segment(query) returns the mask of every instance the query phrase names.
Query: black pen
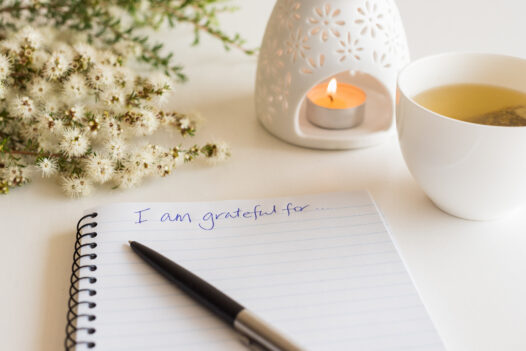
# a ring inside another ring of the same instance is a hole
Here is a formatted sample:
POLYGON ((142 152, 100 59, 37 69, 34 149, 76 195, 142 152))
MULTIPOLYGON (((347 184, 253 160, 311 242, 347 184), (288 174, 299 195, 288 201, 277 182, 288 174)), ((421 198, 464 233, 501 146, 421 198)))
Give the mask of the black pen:
POLYGON ((213 312, 237 331, 243 336, 242 341, 250 348, 254 350, 277 351, 305 351, 303 347, 298 346, 283 335, 240 304, 191 272, 155 251, 135 241, 129 241, 130 245, 134 252, 169 280, 179 287, 183 291, 213 312))

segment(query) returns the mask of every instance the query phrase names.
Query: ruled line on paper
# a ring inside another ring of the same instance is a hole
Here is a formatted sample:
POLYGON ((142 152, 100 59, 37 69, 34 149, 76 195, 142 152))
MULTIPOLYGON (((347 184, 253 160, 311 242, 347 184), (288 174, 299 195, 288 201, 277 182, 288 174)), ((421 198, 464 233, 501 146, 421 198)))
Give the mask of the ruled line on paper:
MULTIPOLYGON (((286 283, 277 284, 261 285, 257 285, 247 286, 240 290, 247 290, 254 289, 263 288, 271 286, 273 287, 278 286, 287 286, 305 284, 310 284, 343 281, 347 281, 352 280, 352 277, 341 277, 343 278, 323 279, 316 279, 308 281, 302 281, 286 283)), ((105 289, 131 289, 139 287, 152 287, 167 286, 171 286, 171 283, 167 282, 163 282, 161 283, 152 284, 148 284, 140 285, 142 284, 130 285, 124 285, 118 286, 108 287, 105 289)), ((363 278, 368 276, 362 276, 356 278, 363 278)))
MULTIPOLYGON (((344 326, 326 328, 328 327, 317 327, 314 329, 307 329, 301 330, 300 334, 306 334, 314 332, 319 332, 331 330, 348 330, 348 328, 365 326, 374 324, 375 325, 387 325, 400 323, 409 322, 423 321, 427 319, 427 316, 421 316, 421 317, 401 319, 388 321, 374 322, 368 322, 354 323, 344 326)), ((140 334, 134 334, 138 336, 141 335, 158 335, 156 336, 171 334, 177 334, 197 332, 205 331, 210 330, 224 330, 229 328, 225 326, 216 326, 214 327, 184 329, 172 331, 172 330, 165 332, 152 332, 140 334)), ((131 335, 128 331, 124 333, 116 334, 105 336, 105 339, 116 338, 131 335)), ((150 322, 167 322, 171 320, 156 320, 150 322)), ((134 323, 126 323, 128 326, 134 323)), ((408 308, 412 308, 416 306, 412 306, 408 308)), ((293 320, 296 321, 297 319, 293 320)))
MULTIPOLYGON (((211 250, 244 248, 265 245, 276 245, 290 243, 299 243, 319 240, 338 239, 351 237, 369 236, 373 235, 384 234, 385 230, 377 232, 352 235, 346 232, 342 234, 332 236, 328 236, 309 238, 297 238, 279 241, 264 241, 256 243, 242 244, 237 245, 217 246, 208 248, 204 247, 200 248, 167 249, 162 250, 164 253, 171 252, 200 251, 209 249, 211 250)), ((353 225, 349 226, 342 226, 323 228, 321 227, 312 229, 313 232, 319 230, 324 230, 340 229, 352 227, 357 227, 360 225, 353 225)), ((108 255, 115 254, 122 254, 122 251, 98 251, 102 254, 108 255)), ((374 222, 370 223, 365 223, 362 225, 370 225, 381 224, 381 222, 374 222)), ((272 232, 271 234, 282 234, 285 232, 272 232)), ((295 232, 301 232, 301 230, 295 232)), ((186 241, 184 238, 182 241, 186 241)))
MULTIPOLYGON (((381 244, 388 244, 393 243, 389 240, 375 242, 355 244, 333 246, 312 248, 299 249, 295 250, 290 250, 274 251, 266 253, 253 254, 239 255, 234 255, 214 257, 213 259, 227 259, 248 257, 261 256, 266 256, 272 254, 283 254, 299 252, 303 252, 316 251, 322 249, 331 249, 346 248, 368 246, 377 246, 381 244)), ((113 262, 105 263, 105 265, 120 265, 125 264, 129 265, 134 264, 145 264, 134 257, 134 261, 128 263, 124 260, 120 262, 113 262)), ((184 259, 185 262, 208 261, 214 261, 209 258, 196 258, 194 259, 184 259)), ((133 258, 133 254, 128 252, 123 255, 129 255, 133 258)))
MULTIPOLYGON (((375 278, 376 277, 383 277, 395 275, 405 273, 405 271, 399 271, 397 272, 391 272, 383 273, 375 275, 363 275, 354 277, 350 277, 334 279, 317 280, 305 281, 290 283, 282 284, 260 285, 255 285, 247 286, 243 288, 237 288, 236 291, 250 290, 272 286, 272 287, 279 286, 297 285, 306 284, 310 284, 320 282, 327 282, 344 281, 359 280, 360 278, 369 277, 375 278)), ((112 287, 115 289, 127 289, 139 287, 144 287, 145 285, 131 285, 126 286, 118 286, 112 287)), ((157 284, 147 285, 151 287, 158 286, 156 287, 163 286, 171 287, 172 285, 168 283, 161 283, 157 284)), ((384 287, 387 285, 380 285, 378 286, 373 286, 357 287, 356 290, 361 289, 365 289, 379 287, 384 287)), ((185 294, 179 291, 178 293, 170 294, 167 296, 182 296, 185 294)), ((151 298, 156 297, 155 295, 138 296, 137 298, 151 298)), ((101 301, 111 301, 111 299, 107 298, 101 298, 101 301)), ((121 300, 126 298, 120 297, 115 297, 114 300, 121 300)), ((300 294, 295 295, 293 294, 288 294, 284 296, 299 296, 300 294)), ((354 289, 346 288, 345 287, 344 291, 351 291, 354 289)), ((409 281, 405 281, 407 282, 401 283, 401 285, 410 283, 409 281)), ((271 297, 280 297, 284 295, 275 295, 271 297)), ((332 290, 327 290, 328 293, 332 290)), ((310 293, 304 293, 308 295, 310 293)))
MULTIPOLYGON (((323 303, 318 303, 318 306, 326 306, 346 302, 350 302, 354 304, 379 300, 397 299, 407 297, 414 297, 416 294, 413 292, 403 294, 364 298, 359 299, 351 298, 337 300, 333 300, 323 303)), ((202 315, 208 316, 208 313, 195 303, 187 304, 174 306, 161 306, 153 308, 140 308, 132 310, 137 312, 142 311, 150 311, 161 310, 165 311, 171 309, 181 310, 182 309, 197 309, 201 314, 195 318, 208 318, 202 315)), ((133 321, 129 320, 121 322, 125 324, 136 324, 148 323, 158 321, 182 321, 194 318, 193 316, 189 316, 185 315, 184 317, 178 317, 176 318, 172 317, 163 319, 157 318, 147 320, 133 321)), ((263 311, 283 311, 287 309, 292 309, 298 306, 290 307, 286 308, 281 307, 271 308, 262 308, 258 309, 258 312, 263 311)), ((114 313, 119 315, 128 310, 119 309, 115 310, 108 310, 108 313, 114 313)), ((376 311, 378 309, 371 309, 367 310, 361 310, 360 313, 368 313, 376 311)), ((172 295, 163 295, 163 297, 170 296, 172 295)), ((302 305, 298 307, 307 307, 302 305)))
MULTIPOLYGON (((218 268, 211 268, 199 269, 199 273, 229 270, 243 268, 255 268, 264 266, 267 267, 273 265, 278 265, 288 263, 300 263, 306 261, 303 259, 297 259, 295 260, 290 260, 260 263, 256 264, 240 266, 239 265, 229 266, 218 268)), ((340 259, 361 257, 378 255, 389 254, 393 254, 392 250, 387 251, 372 252, 350 255, 341 255, 326 257, 320 257, 309 259, 310 262, 317 261, 340 259)), ((119 277, 127 277, 133 275, 134 277, 141 276, 158 276, 158 273, 150 271, 152 269, 144 266, 145 272, 139 272, 120 274, 102 274, 102 276, 106 278, 119 277)), ((394 261, 392 260, 384 262, 376 262, 356 265, 352 264, 346 268, 354 268, 372 265, 390 264, 394 261)), ((128 265, 123 263, 123 267, 128 265)))
MULTIPOLYGON (((320 340, 319 342, 326 346, 329 344, 333 344, 342 343, 342 341, 362 341, 385 338, 390 340, 398 338, 406 338, 406 335, 400 335, 400 333, 394 333, 385 333, 368 336, 364 336, 344 337, 345 333, 341 336, 337 338, 329 340, 320 340)), ((415 335, 431 333, 435 333, 434 329, 428 327, 430 326, 424 324, 424 326, 411 331, 415 335)), ((225 327, 213 327, 211 328, 206 328, 183 332, 182 334, 187 334, 195 332, 218 330, 229 330, 225 327)), ((146 334, 140 334, 132 335, 135 337, 150 335, 157 337, 165 335, 169 335, 178 334, 171 331, 166 332, 161 332, 146 334)), ((187 343, 177 343, 176 346, 180 347, 201 344, 201 341, 191 341, 187 343)), ((130 336, 133 334, 123 334, 108 337, 101 339, 116 339, 121 338, 124 336, 130 336)), ((217 339, 212 342, 223 341, 228 341, 228 339, 217 339)), ((412 322, 415 320, 407 319, 406 322, 412 322)), ((341 328, 342 331, 348 331, 348 329, 341 328)), ((203 343, 204 346, 209 343, 203 343)), ((403 321, 398 322, 402 323, 403 321)), ((435 343, 431 345, 437 344, 435 343)))
MULTIPOLYGON (((372 288, 374 289, 379 288, 389 288, 398 287, 402 288, 411 286, 410 282, 401 282, 403 283, 373 285, 371 286, 355 288, 354 289, 344 288, 334 289, 326 292, 326 294, 331 293, 351 292, 355 292, 361 290, 365 290, 372 288)), ((260 300, 268 300, 293 297, 297 298, 300 297, 311 296, 315 294, 311 292, 299 294, 285 294, 273 296, 267 296, 253 297, 249 300, 253 302, 260 300)), ((151 299, 160 298, 182 296, 186 296, 186 295, 174 292, 169 294, 157 295, 140 296, 136 297, 137 300, 141 300, 145 298, 151 299)), ((184 304, 179 305, 174 307, 181 308, 190 308, 197 305, 193 303, 189 305, 186 301, 184 304)), ((370 299, 359 299, 357 300, 363 302, 366 301, 377 300, 372 298, 370 299)), ((158 308, 148 308, 147 311, 153 312, 158 308)), ((411 296, 417 296, 416 292, 412 292, 411 296)), ((393 296, 386 296, 385 299, 389 299, 393 296)), ((268 311, 272 311, 274 309, 263 309, 268 311)), ((101 300, 101 302, 107 302, 107 300, 101 300)), ((400 295, 396 297, 407 296, 405 295, 400 295)), ((124 311, 121 310, 117 313, 121 313, 124 311)), ((135 307, 130 309, 131 312, 135 307)), ((110 313, 113 311, 109 310, 108 312, 110 313)), ((276 309, 280 309, 277 306, 276 309)), ((351 302, 355 300, 353 299, 351 302)))

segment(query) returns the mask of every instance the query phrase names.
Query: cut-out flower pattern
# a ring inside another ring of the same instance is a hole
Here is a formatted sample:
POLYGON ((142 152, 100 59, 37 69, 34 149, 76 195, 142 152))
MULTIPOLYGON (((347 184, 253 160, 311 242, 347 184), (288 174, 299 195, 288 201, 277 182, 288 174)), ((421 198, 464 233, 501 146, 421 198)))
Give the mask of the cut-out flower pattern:
POLYGON ((291 32, 290 36, 286 43, 287 48, 286 53, 291 56, 292 63, 295 63, 298 57, 305 59, 306 55, 305 52, 311 48, 307 45, 308 37, 307 35, 303 35, 301 29, 299 29, 295 32, 291 32))
POLYGON ((302 4, 296 0, 285 0, 279 2, 278 15, 280 25, 289 29, 289 30, 293 28, 295 23, 301 19, 301 15, 298 12, 302 4))
POLYGON ((312 74, 316 68, 317 69, 318 69, 324 66, 325 62, 325 56, 324 54, 320 54, 317 58, 312 58, 310 57, 306 59, 307 67, 302 68, 299 72, 306 74, 312 74))
POLYGON ((391 27, 387 27, 385 32, 384 33, 384 45, 388 53, 390 53, 397 54, 401 49, 401 33, 397 31, 395 27, 393 26, 389 26, 391 27))
POLYGON ((363 6, 358 7, 357 12, 357 18, 354 22, 361 27, 360 35, 366 35, 370 34, 372 38, 376 37, 378 31, 384 30, 383 19, 384 19, 384 15, 381 11, 377 3, 372 1, 366 0, 363 6))
POLYGON ((267 123, 271 123, 276 112, 274 105, 274 97, 266 85, 262 85, 260 89, 258 90, 257 95, 257 102, 259 111, 261 111, 261 116, 267 123))
POLYGON ((353 38, 349 32, 344 40, 340 40, 339 43, 341 48, 337 50, 337 53, 341 55, 339 61, 342 62, 349 58, 353 58, 359 61, 361 59, 359 54, 365 49, 359 46, 359 39, 353 38))
POLYGON ((386 68, 390 68, 391 66, 387 53, 380 53, 376 51, 374 51, 373 54, 373 62, 381 67, 386 68))
POLYGON ((386 48, 387 52, 395 57, 399 60, 398 64, 403 65, 407 63, 409 59, 408 56, 408 47, 403 28, 399 20, 399 15, 396 11, 392 6, 388 6, 384 19, 385 26, 385 30, 383 35, 384 41, 384 45, 386 48))
POLYGON ((279 105, 280 105, 283 111, 285 111, 289 108, 288 102, 289 92, 292 81, 292 76, 290 72, 287 72, 284 77, 282 77, 276 81, 276 83, 272 86, 273 96, 274 101, 279 105))
POLYGON ((259 60, 260 60, 259 65, 260 73, 270 77, 274 77, 285 65, 282 59, 284 54, 284 50, 280 46, 277 39, 272 39, 262 48, 259 60))
POLYGON ((324 42, 328 40, 330 33, 335 37, 340 38, 340 33, 338 27, 346 25, 344 20, 338 20, 337 18, 341 13, 341 9, 335 9, 333 10, 330 4, 326 4, 323 6, 314 8, 314 16, 309 18, 308 22, 315 26, 310 30, 310 34, 314 36, 315 35, 320 34, 322 41, 324 42))

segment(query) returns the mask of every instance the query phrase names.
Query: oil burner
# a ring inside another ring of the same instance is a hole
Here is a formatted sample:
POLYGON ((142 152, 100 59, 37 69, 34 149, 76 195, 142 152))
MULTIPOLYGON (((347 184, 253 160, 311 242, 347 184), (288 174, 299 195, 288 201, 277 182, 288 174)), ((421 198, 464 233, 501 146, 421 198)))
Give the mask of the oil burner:
POLYGON ((409 53, 405 34, 395 0, 278 0, 268 23, 259 55, 255 92, 257 117, 265 128, 279 138, 296 145, 320 149, 347 149, 371 146, 385 140, 393 130, 396 95, 396 81, 399 70, 409 62, 409 53), (356 100, 360 103, 353 105, 352 100, 356 100), (347 116, 353 120, 346 121, 347 116))

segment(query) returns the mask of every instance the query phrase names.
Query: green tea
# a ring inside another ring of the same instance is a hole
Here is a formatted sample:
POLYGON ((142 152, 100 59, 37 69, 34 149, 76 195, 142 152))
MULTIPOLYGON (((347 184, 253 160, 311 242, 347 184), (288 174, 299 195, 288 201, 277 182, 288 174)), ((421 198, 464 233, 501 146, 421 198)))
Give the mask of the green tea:
POLYGON ((526 93, 506 88, 489 85, 475 84, 457 84, 438 87, 422 92, 413 98, 416 102, 429 110, 448 117, 468 122, 491 125, 504 126, 526 126, 526 93))

